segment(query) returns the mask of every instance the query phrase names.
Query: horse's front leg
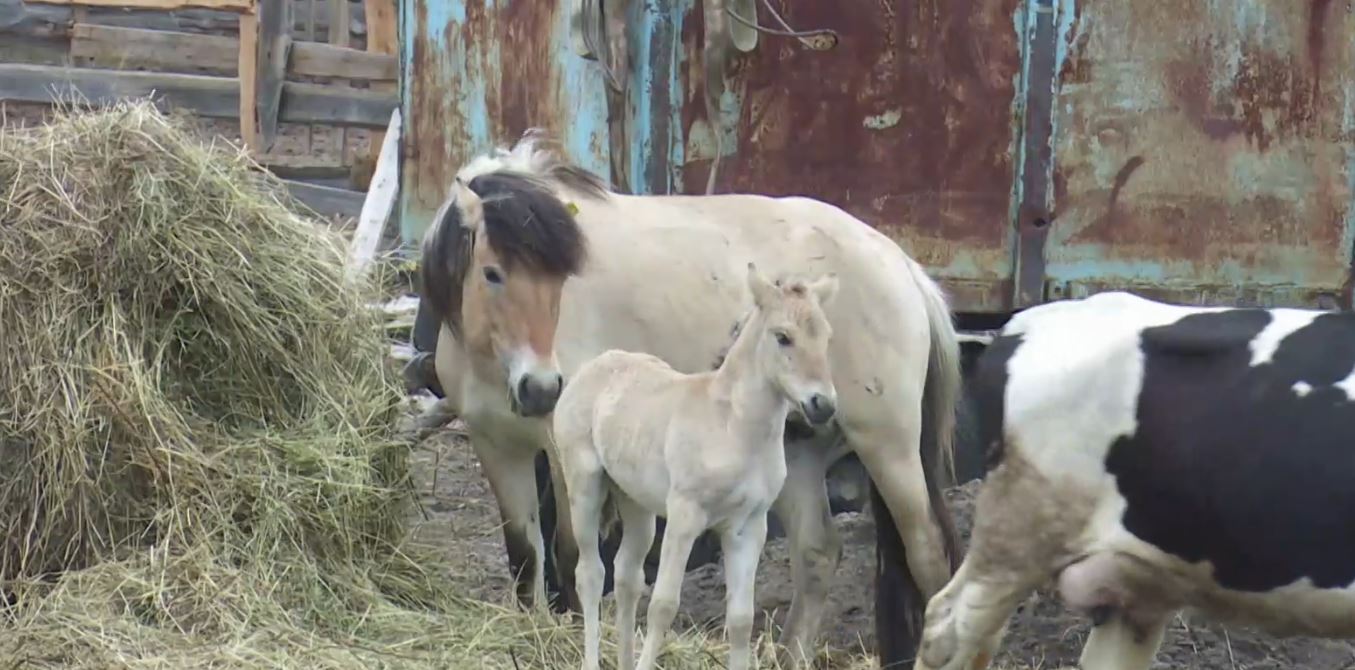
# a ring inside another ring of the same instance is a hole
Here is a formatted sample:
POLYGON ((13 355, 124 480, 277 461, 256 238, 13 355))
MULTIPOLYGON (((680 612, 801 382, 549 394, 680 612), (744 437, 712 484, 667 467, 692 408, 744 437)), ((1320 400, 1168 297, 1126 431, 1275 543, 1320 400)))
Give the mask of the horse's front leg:
POLYGON ((814 655, 814 648, 833 578, 841 558, 842 542, 832 520, 825 479, 832 455, 823 440, 795 440, 786 442, 787 477, 773 508, 786 530, 790 553, 793 588, 791 607, 779 639, 784 667, 807 666, 814 655))
POLYGON ((750 667, 752 634, 755 604, 754 591, 756 571, 767 534, 767 510, 763 508, 754 512, 740 528, 727 529, 721 537, 726 579, 726 596, 727 600, 726 629, 730 648, 728 669, 733 670, 745 670, 750 667))
POLYGON ((708 517, 706 510, 694 502, 677 497, 671 496, 667 502, 667 525, 661 547, 661 554, 657 577, 651 595, 646 624, 647 632, 637 670, 652 670, 655 666, 659 652, 675 617, 680 603, 680 591, 688 557, 697 538, 706 528, 708 517))
POLYGON ((534 446, 525 446, 504 440, 497 440, 472 428, 470 441, 489 482, 499 508, 503 524, 503 532, 510 570, 514 577, 516 594, 519 604, 528 609, 545 605, 544 564, 544 544, 538 516, 538 502, 534 464, 538 451, 534 446))

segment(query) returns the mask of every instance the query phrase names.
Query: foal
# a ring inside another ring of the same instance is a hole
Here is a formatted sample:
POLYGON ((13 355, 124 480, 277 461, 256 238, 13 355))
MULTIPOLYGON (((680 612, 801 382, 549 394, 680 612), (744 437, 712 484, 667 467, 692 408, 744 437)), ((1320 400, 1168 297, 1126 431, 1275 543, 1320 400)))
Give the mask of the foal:
POLYGON ((827 355, 831 329, 823 310, 838 288, 836 276, 772 285, 750 262, 747 279, 755 309, 718 369, 700 374, 682 374, 652 355, 610 349, 582 366, 564 390, 554 411, 553 429, 580 555, 575 574, 585 623, 585 670, 599 668, 599 615, 604 569, 596 547, 606 502, 624 529, 615 565, 620 670, 630 670, 634 660, 635 615, 644 581, 643 561, 654 539, 656 515, 665 516, 667 525, 647 620, 648 630, 638 668, 651 669, 678 607, 680 586, 692 544, 708 528, 719 533, 725 565, 727 598, 726 628, 731 647, 728 668, 742 670, 750 665, 755 572, 766 536, 767 512, 778 496, 786 476, 783 434, 788 413, 797 406, 807 420, 819 426, 834 417, 836 396, 827 355))

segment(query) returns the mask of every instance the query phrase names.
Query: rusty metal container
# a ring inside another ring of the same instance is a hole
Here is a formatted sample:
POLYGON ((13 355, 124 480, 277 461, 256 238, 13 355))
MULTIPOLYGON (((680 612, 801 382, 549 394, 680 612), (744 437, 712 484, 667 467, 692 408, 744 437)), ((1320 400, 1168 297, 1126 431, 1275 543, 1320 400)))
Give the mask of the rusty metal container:
MULTIPOLYGON (((840 38, 833 50, 809 50, 793 39, 762 34, 755 49, 732 59, 720 116, 724 149, 716 190, 810 195, 842 206, 899 242, 947 286, 960 313, 1001 315, 1041 301, 1117 288, 1189 303, 1350 306, 1355 225, 1350 209, 1355 111, 1355 14, 1348 3, 1249 0, 1173 3, 1156 0, 943 0, 879 1, 771 0, 782 16, 795 28, 832 28, 840 38)), ((694 193, 703 191, 715 143, 702 99, 704 24, 700 3, 689 0, 633 1, 626 23, 630 48, 625 156, 612 157, 602 72, 569 48, 571 3, 524 0, 402 0, 405 115, 409 120, 401 211, 407 240, 417 239, 461 160, 534 124, 559 135, 576 161, 606 176, 619 161, 635 192, 694 193)))

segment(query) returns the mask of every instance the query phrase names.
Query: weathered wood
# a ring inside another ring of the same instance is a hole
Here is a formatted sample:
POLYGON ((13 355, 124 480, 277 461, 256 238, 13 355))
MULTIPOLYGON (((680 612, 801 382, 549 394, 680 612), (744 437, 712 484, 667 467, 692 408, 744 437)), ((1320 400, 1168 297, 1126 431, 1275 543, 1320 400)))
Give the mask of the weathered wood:
POLYGON ((254 11, 254 0, 27 0, 32 3, 59 5, 76 5, 147 9, 162 11, 192 8, 212 9, 244 13, 254 11))
MULTIPOLYGON (((149 68, 164 71, 187 71, 200 69, 234 76, 243 62, 241 55, 242 40, 223 36, 102 26, 90 24, 77 24, 72 28, 71 55, 79 65, 120 69, 149 68)), ((247 22, 242 14, 240 35, 253 46, 256 36, 257 17, 251 15, 247 22)), ((256 55, 251 52, 257 47, 251 46, 250 63, 256 55)))
POLYGON ((290 194, 297 200, 320 214, 328 216, 339 215, 349 217, 356 217, 362 212, 364 197, 362 192, 328 187, 292 180, 283 180, 290 194))
MULTIPOLYGON (((232 35, 236 34, 238 13, 205 9, 188 9, 173 11, 127 9, 115 7, 89 7, 87 22, 101 25, 160 30, 232 35)), ((40 37, 67 37, 73 18, 72 8, 68 6, 29 4, 19 0, 0 0, 0 34, 40 37)), ((351 8, 351 24, 352 34, 366 36, 366 16, 359 1, 357 8, 351 8)), ((317 29, 328 33, 328 17, 322 15, 317 29)), ((299 20, 294 27, 300 29, 303 25, 299 20)))
POLYGON ((364 276, 376 253, 392 212, 399 185, 399 144, 401 133, 401 116, 398 108, 393 111, 383 141, 373 177, 359 216, 358 224, 350 245, 347 270, 350 277, 359 278, 364 276))
MULTIPOLYGON (((148 30, 77 23, 73 28, 70 53, 80 65, 113 68, 145 68, 168 72, 194 72, 200 70, 234 76, 238 73, 240 41, 231 37, 171 31, 148 30)), ((394 82, 398 76, 398 65, 395 56, 308 42, 293 42, 286 75, 342 78, 394 82)))
MULTIPOLYGON (((208 118, 239 118, 240 93, 237 79, 199 75, 89 69, 0 63, 0 101, 49 103, 57 101, 70 101, 72 94, 92 104, 101 105, 122 99, 152 96, 162 105, 186 108, 208 118)), ((394 95, 342 87, 288 82, 284 85, 280 118, 283 122, 332 124, 383 129, 398 101, 394 95)))
POLYGON ((332 28, 329 32, 329 44, 339 47, 348 47, 350 43, 351 8, 348 0, 328 0, 328 12, 329 24, 332 28))
MULTIPOLYGON (((292 0, 270 0, 259 8, 257 64, 254 73, 257 98, 255 108, 259 131, 259 151, 267 151, 275 139, 281 106, 282 90, 285 80, 286 65, 292 41, 290 34, 292 0)), ((238 75, 243 78, 251 75, 243 69, 238 75)))
MULTIPOLYGON (((398 25, 395 0, 366 0, 365 6, 366 22, 368 27, 367 50, 374 53, 388 54, 394 57, 398 49, 398 25)), ((374 173, 377 154, 384 142, 383 132, 371 133, 366 151, 355 156, 355 174, 364 174, 374 173)), ((397 87, 393 84, 373 84, 373 90, 394 92, 397 87)), ((370 183, 357 185, 370 188, 370 183)))
POLYGON ((238 114, 241 137, 246 148, 255 155, 263 151, 256 111, 258 105, 257 94, 257 57, 258 19, 257 14, 252 13, 240 16, 239 27, 239 38, 236 42, 237 72, 243 75, 236 78, 239 87, 238 114))
POLYGON ((359 80, 394 82, 398 79, 398 63, 395 55, 372 53, 350 48, 335 47, 327 44, 302 42, 293 44, 288 67, 288 75, 343 78, 359 80))
POLYGON ((60 38, 31 35, 7 35, 0 38, 0 62, 21 63, 39 65, 68 65, 70 58, 70 50, 67 42, 60 38))

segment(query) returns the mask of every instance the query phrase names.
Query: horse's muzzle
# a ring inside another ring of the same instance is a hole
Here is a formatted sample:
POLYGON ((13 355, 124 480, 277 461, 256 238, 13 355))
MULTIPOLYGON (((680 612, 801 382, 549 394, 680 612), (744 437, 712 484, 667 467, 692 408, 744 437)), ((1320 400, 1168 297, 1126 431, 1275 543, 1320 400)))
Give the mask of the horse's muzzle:
POLYGON ((514 394, 514 409, 520 415, 526 417, 537 417, 552 413, 563 389, 563 376, 557 373, 535 375, 523 375, 516 386, 514 394))
POLYGON ((801 403, 800 411, 809 423, 816 426, 822 426, 832 419, 836 411, 835 400, 823 394, 815 393, 801 403))

